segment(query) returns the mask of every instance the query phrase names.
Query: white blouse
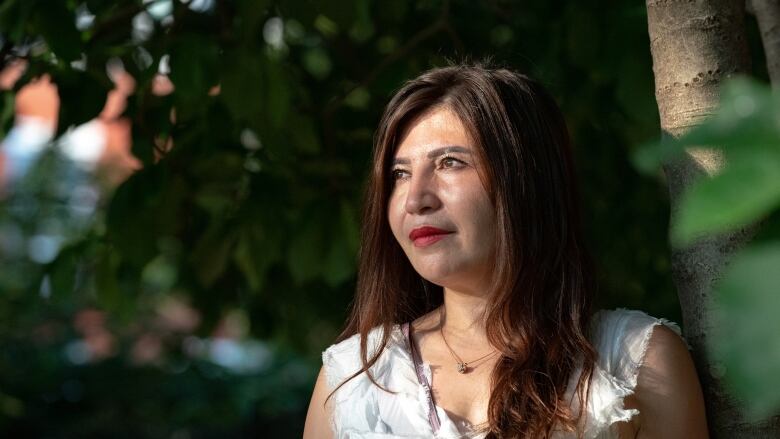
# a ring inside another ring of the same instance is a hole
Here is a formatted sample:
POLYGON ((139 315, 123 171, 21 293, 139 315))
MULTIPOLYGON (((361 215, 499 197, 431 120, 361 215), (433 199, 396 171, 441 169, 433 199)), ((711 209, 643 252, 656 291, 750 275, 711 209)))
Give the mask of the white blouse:
MULTIPOLYGON (((424 384, 432 383, 430 364, 421 363, 420 374, 424 376, 419 378, 401 325, 395 324, 385 350, 370 370, 376 381, 384 387, 397 392, 393 394, 384 391, 372 383, 364 373, 350 380, 334 393, 331 426, 337 438, 389 438, 393 437, 414 438, 484 438, 486 433, 475 430, 468 424, 454 422, 442 408, 432 404, 429 387, 424 384), (429 418, 431 407, 435 407, 440 425, 436 432, 429 418)), ((664 319, 657 319, 640 311, 618 309, 597 311, 591 322, 591 340, 599 356, 594 368, 586 410, 581 427, 585 439, 601 439, 618 438, 614 423, 630 420, 639 410, 624 408, 623 399, 633 393, 652 329, 657 325, 662 324, 681 334, 677 325, 664 319)), ((322 354, 324 371, 329 391, 335 388, 345 379, 361 369, 359 350, 359 333, 328 348, 322 354)), ((381 327, 376 327, 368 333, 368 353, 370 358, 377 349, 382 337, 381 327)), ((576 413, 578 399, 573 397, 579 372, 575 372, 570 380, 566 395, 576 413)), ((568 439, 577 437, 575 433, 561 431, 555 433, 555 439, 568 439)))

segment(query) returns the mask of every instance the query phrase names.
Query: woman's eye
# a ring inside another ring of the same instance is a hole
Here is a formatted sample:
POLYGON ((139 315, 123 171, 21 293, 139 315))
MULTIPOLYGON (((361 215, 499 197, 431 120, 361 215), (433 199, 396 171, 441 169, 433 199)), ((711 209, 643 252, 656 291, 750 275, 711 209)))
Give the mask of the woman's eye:
POLYGON ((396 169, 391 171, 391 177, 393 181, 396 181, 406 177, 406 171, 400 169, 396 169))
POLYGON ((457 167, 464 164, 464 162, 453 157, 443 157, 441 161, 440 162, 440 167, 444 168, 448 168, 457 167))

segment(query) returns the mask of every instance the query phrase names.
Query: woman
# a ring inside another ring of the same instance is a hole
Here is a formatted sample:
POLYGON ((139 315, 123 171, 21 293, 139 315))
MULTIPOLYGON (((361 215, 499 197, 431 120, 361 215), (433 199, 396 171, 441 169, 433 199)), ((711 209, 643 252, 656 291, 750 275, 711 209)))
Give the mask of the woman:
POLYGON ((364 214, 357 292, 347 327, 336 342, 323 353, 323 366, 316 383, 304 430, 304 438, 354 437, 669 438, 707 438, 701 390, 689 354, 674 325, 633 310, 591 312, 594 278, 581 230, 570 145, 564 119, 551 97, 537 82, 510 70, 461 65, 434 69, 405 84, 390 101, 378 128, 364 214))

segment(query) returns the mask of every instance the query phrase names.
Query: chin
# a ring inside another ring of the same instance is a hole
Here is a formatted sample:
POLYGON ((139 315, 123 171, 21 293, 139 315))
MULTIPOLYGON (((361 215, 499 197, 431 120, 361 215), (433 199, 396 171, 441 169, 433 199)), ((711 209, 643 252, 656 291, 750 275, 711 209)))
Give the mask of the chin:
POLYGON ((443 267, 427 265, 421 266, 413 264, 413 266, 419 275, 426 280, 432 283, 440 286, 444 286, 448 283, 447 280, 452 278, 453 274, 457 272, 448 267, 443 267))

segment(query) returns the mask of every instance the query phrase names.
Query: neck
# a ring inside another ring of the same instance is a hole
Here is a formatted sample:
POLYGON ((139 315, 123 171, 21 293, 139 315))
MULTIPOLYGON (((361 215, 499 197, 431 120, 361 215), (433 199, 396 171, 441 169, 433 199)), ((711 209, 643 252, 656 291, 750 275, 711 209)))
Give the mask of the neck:
POLYGON ((446 330, 456 332, 466 336, 471 336, 484 337, 486 332, 485 325, 485 317, 484 313, 487 304, 488 298, 484 295, 465 293, 447 288, 444 288, 443 319, 441 323, 446 330))

